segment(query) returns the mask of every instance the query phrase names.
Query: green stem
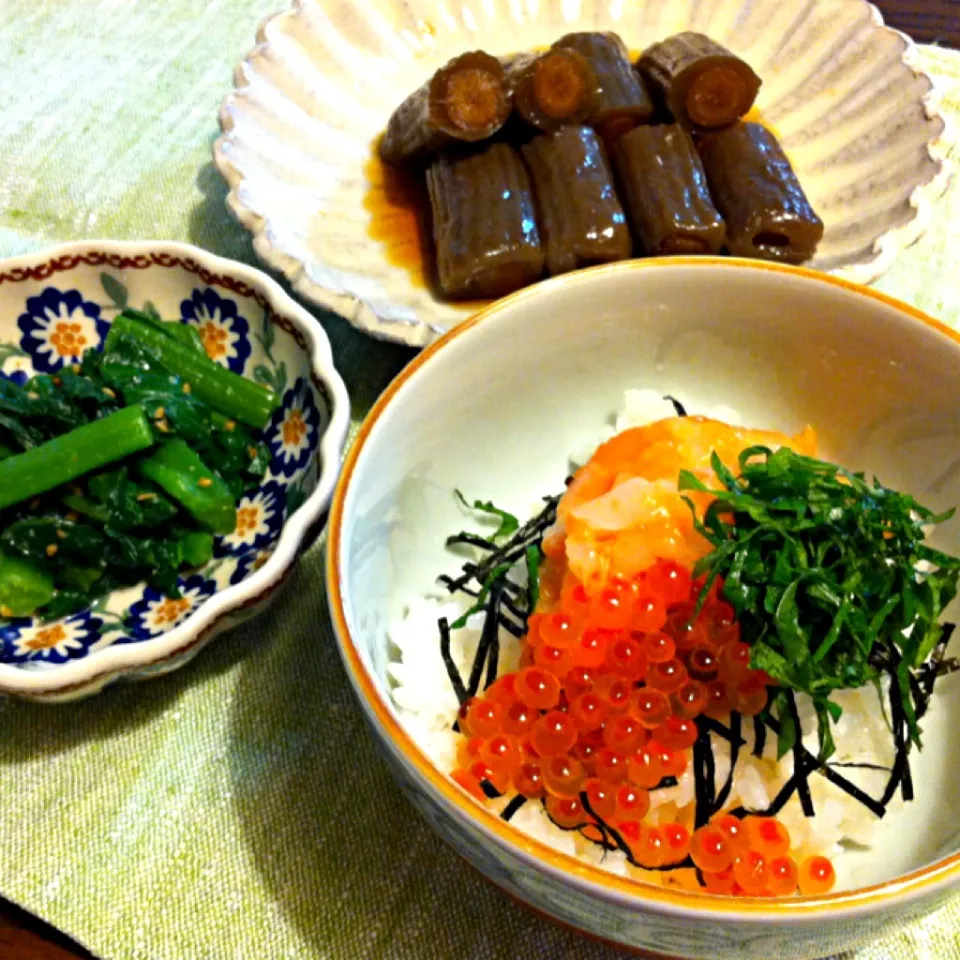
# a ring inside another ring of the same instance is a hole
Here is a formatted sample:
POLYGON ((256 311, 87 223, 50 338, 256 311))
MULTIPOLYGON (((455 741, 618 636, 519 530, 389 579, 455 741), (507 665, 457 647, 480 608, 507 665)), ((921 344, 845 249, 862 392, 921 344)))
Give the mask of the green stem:
POLYGON ((51 577, 29 561, 0 552, 0 619, 31 616, 38 609, 50 601, 54 594, 54 585, 51 577))
POLYGON ((152 454, 139 462, 139 469, 143 476, 151 480, 185 508, 201 525, 215 533, 226 534, 233 532, 237 519, 235 501, 229 489, 223 482, 182 439, 177 438, 162 443, 152 454))
POLYGON ((196 327, 189 324, 176 321, 167 321, 156 319, 148 314, 131 308, 126 308, 120 313, 125 317, 148 326, 158 332, 166 335, 200 355, 206 357, 205 347, 196 327))
POLYGON ((111 517, 108 509, 91 501, 83 495, 72 493, 62 497, 62 503, 71 511, 88 517, 102 524, 106 524, 111 517))
POLYGON ((196 568, 203 567, 210 562, 213 556, 214 541, 212 535, 205 531, 192 531, 181 538, 181 544, 183 552, 183 562, 186 566, 196 568))
POLYGON ((109 351, 120 337, 128 337, 135 340, 165 368, 182 379, 196 397, 227 416, 259 429, 265 427, 279 402, 277 395, 259 384, 236 374, 220 366, 163 332, 158 331, 153 324, 141 321, 135 316, 120 314, 113 323, 104 348, 109 351))
POLYGON ((22 453, 0 461, 0 509, 22 502, 152 446, 154 442, 153 433, 141 407, 134 405, 82 426, 22 453))

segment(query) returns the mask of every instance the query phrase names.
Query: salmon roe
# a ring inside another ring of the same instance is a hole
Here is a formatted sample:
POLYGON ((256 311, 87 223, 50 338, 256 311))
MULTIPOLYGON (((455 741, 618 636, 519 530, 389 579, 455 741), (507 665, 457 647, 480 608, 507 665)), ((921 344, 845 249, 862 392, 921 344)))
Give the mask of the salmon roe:
POLYGON ((460 709, 458 720, 462 732, 467 736, 482 737, 489 736, 499 731, 503 712, 502 705, 493 700, 475 698, 466 702, 460 709))
POLYGON ((663 827, 668 863, 677 863, 685 859, 691 848, 691 836, 688 830, 681 823, 667 823, 663 827))
POLYGON ((539 709, 549 710, 559 702, 561 687, 560 681, 550 673, 539 668, 531 666, 521 670, 517 676, 515 683, 515 689, 518 699, 529 706, 539 709))
POLYGON ((585 774, 582 763, 577 759, 566 754, 561 754, 547 759, 541 767, 544 786, 550 795, 563 798, 577 798, 584 784, 585 774))
POLYGON ((726 814, 714 818, 713 824, 725 834, 730 848, 735 854, 743 852, 750 848, 751 842, 743 821, 732 815, 726 814))
POLYGON ((733 853, 726 835, 723 831, 714 826, 707 825, 696 830, 690 840, 690 851, 694 864, 700 869, 707 872, 720 872, 730 866, 733 861, 733 853))
POLYGON ((591 810, 596 817, 606 820, 612 817, 618 812, 617 789, 616 784, 596 778, 592 778, 586 782, 584 790, 591 810))
POLYGON ((837 879, 827 857, 797 858, 788 829, 773 816, 736 816, 723 811, 695 830, 689 808, 653 819, 650 792, 682 778, 690 765, 700 716, 723 720, 732 710, 754 717, 768 705, 770 677, 750 667, 750 647, 742 641, 732 608, 722 598, 722 583, 717 580, 700 612, 694 616, 702 583, 692 579, 689 567, 670 559, 659 558, 634 577, 617 574, 583 585, 568 571, 562 548, 549 553, 541 574, 548 582, 521 648, 521 670, 500 676, 484 693, 465 702, 457 717, 461 734, 453 780, 480 801, 511 791, 542 805, 555 824, 596 843, 609 842, 609 828, 616 831, 639 869, 672 869, 663 881, 724 896, 818 895, 831 890, 837 879))
POLYGON ((521 764, 513 777, 513 784, 518 793, 530 799, 537 798, 543 795, 544 791, 543 775, 539 763, 529 760, 521 764))
POLYGON ((633 850, 634 855, 642 866, 650 868, 660 867, 665 863, 668 856, 667 840, 662 829, 657 826, 646 826, 642 829, 640 841, 633 850))
POLYGON ((749 817, 745 819, 744 824, 751 847, 758 850, 768 857, 779 857, 784 855, 790 850, 790 836, 785 826, 772 817, 749 817))
POLYGON ((798 885, 801 895, 820 895, 829 892, 833 887, 836 881, 836 875, 832 864, 828 858, 821 856, 815 856, 806 859, 800 864, 798 874, 798 885))
POLYGON ((535 722, 530 732, 530 742, 540 756, 549 756, 567 753, 577 742, 579 731, 576 721, 568 714, 555 709, 547 713, 535 722))
POLYGON ((777 896, 785 896, 793 893, 797 890, 798 882, 798 871, 795 861, 788 856, 780 856, 771 861, 769 869, 769 878, 768 885, 770 892, 777 896))
POLYGON ((752 848, 736 856, 733 861, 733 877, 747 895, 757 895, 766 888, 769 878, 769 867, 767 859, 760 851, 752 848))
POLYGON ((586 822, 586 813, 582 804, 578 798, 560 798, 552 796, 547 796, 545 803, 548 814, 559 826, 569 829, 580 825, 586 822))

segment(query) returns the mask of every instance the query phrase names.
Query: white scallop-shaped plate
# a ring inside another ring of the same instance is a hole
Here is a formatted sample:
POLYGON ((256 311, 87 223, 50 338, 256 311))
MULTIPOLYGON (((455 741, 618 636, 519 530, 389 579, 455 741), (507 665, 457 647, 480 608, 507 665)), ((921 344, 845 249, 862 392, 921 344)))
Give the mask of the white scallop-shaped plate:
POLYGON ((375 336, 421 347, 471 313, 475 307, 445 303, 388 258, 384 243, 371 239, 369 163, 375 142, 397 104, 453 55, 480 47, 496 55, 548 45, 567 31, 615 29, 634 50, 687 28, 705 33, 748 61, 764 81, 756 104, 765 122, 776 130, 813 205, 826 224, 825 236, 811 266, 869 283, 889 267, 898 252, 919 238, 947 181, 945 125, 931 80, 917 68, 916 47, 906 36, 885 26, 877 9, 863 0, 297 0, 294 7, 263 23, 257 45, 236 71, 235 86, 220 108, 221 135, 214 147, 215 162, 229 183, 228 207, 252 233, 257 254, 288 278, 297 292, 375 336))

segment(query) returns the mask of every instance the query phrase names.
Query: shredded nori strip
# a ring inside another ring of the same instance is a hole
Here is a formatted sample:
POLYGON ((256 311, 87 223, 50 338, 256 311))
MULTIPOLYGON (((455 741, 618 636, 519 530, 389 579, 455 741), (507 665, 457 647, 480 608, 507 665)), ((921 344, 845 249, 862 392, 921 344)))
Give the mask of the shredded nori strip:
POLYGON ((960 669, 960 664, 955 658, 949 661, 944 660, 945 652, 957 625, 950 623, 943 624, 941 636, 928 661, 924 666, 920 668, 918 680, 922 691, 922 697, 915 698, 917 721, 921 719, 928 709, 937 677, 960 669))
MULTIPOLYGON (((492 638, 487 657, 487 672, 484 686, 485 690, 493 684, 497 677, 499 662, 500 643, 498 629, 491 630, 492 638)), ((499 604, 503 596, 500 590, 495 586, 491 592, 491 610, 487 616, 487 623, 493 618, 498 626, 502 623, 499 614, 499 604)))
POLYGON ((730 728, 731 738, 731 746, 730 769, 724 785, 716 796, 713 805, 713 811, 717 812, 723 809, 729 798, 733 785, 735 769, 739 758, 739 752, 744 743, 741 733, 741 714, 732 711, 730 728))
POLYGON ((503 820, 509 822, 517 811, 526 803, 528 798, 520 794, 516 794, 509 802, 500 815, 503 820))
POLYGON ((665 395, 663 399, 668 400, 673 406, 678 417, 684 417, 688 416, 685 406, 681 402, 671 395, 665 395))
POLYGON ((479 784, 482 790, 488 799, 497 799, 503 796, 488 780, 484 779, 479 781, 479 784))
POLYGON ((807 770, 803 755, 805 751, 802 744, 800 720, 794 692, 789 689, 785 691, 788 707, 796 734, 793 746, 793 751, 795 768, 793 777, 796 781, 796 787, 799 799, 805 817, 813 817, 815 813, 807 777, 807 770))
POLYGON ((880 802, 885 806, 892 798, 899 786, 904 800, 913 800, 912 779, 910 773, 909 760, 910 742, 903 702, 903 696, 898 673, 896 659, 890 667, 891 683, 889 693, 889 700, 891 712, 891 720, 896 752, 892 771, 880 802))
MULTIPOLYGON (((803 765, 806 774, 817 772, 880 818, 885 814, 884 806, 861 789, 831 768, 842 765, 834 763, 822 763, 818 758, 802 747, 803 765)), ((731 714, 731 728, 725 727, 717 721, 705 716, 698 718, 698 723, 702 723, 706 729, 731 743, 732 755, 744 744, 739 724, 740 716, 731 714)), ((769 816, 774 815, 785 804, 796 789, 796 776, 790 778, 772 805, 764 810, 750 810, 740 807, 730 811, 734 816, 743 817, 748 815, 769 816), (774 806, 779 800, 779 806, 774 806)), ((779 722, 771 715, 766 715, 764 724, 775 733, 779 734, 779 722)), ((722 803, 719 803, 717 809, 722 809, 722 803)), ((728 796, 723 796, 724 804, 728 796)), ((731 771, 735 768, 732 763, 731 771)))
MULTIPOLYGON (((796 772, 786 783, 768 807, 761 811, 749 811, 741 806, 731 811, 733 815, 740 817, 750 814, 758 816, 771 817, 779 813, 797 790, 798 786, 798 778, 796 772)), ((807 761, 801 761, 801 765, 807 761)))
POLYGON ((708 823, 715 809, 715 761, 709 731, 704 725, 698 724, 698 735, 693 747, 693 769, 695 789, 695 828, 699 828, 708 823))
POLYGON ((892 768, 870 763, 852 762, 840 762, 828 761, 824 766, 833 768, 858 769, 869 770, 888 773, 892 772, 892 768))
MULTIPOLYGON (((459 577, 441 575, 437 581, 451 593, 462 592, 479 600, 485 596, 483 629, 466 686, 450 653, 451 627, 445 618, 438 622, 441 652, 453 689, 461 704, 478 694, 486 665, 485 690, 497 677, 499 654, 499 629, 503 628, 519 639, 525 635, 527 620, 536 604, 531 591, 509 579, 510 568, 520 560, 527 562, 529 547, 540 549, 544 533, 555 521, 558 496, 544 498, 545 506, 541 513, 523 525, 502 546, 465 531, 448 539, 446 544, 461 543, 487 550, 487 554, 479 563, 465 562, 459 577)), ((463 617, 453 627, 462 623, 463 617)))
POLYGON ((754 730, 754 743, 753 756, 757 758, 761 758, 765 749, 766 741, 766 725, 762 715, 758 715, 753 718, 754 730))
POLYGON ((717 735, 728 742, 733 743, 735 738, 739 738, 740 742, 739 746, 743 746, 742 734, 738 732, 735 734, 732 729, 724 726, 718 721, 706 715, 701 715, 697 720, 697 724, 712 733, 717 735))
POLYGON ((685 869, 694 868, 694 864, 692 858, 688 855, 684 860, 659 866, 654 866, 640 865, 642 870, 646 870, 660 872, 667 872, 680 869, 685 869))
POLYGON ((498 623, 516 638, 521 639, 526 633, 525 628, 515 623, 500 612, 498 615, 498 623))
MULTIPOLYGON (((481 590, 466 584, 459 585, 459 581, 443 573, 437 578, 437 582, 448 589, 451 593, 460 592, 473 597, 478 597, 481 590)), ((506 570, 504 573, 495 578, 505 592, 519 598, 524 598, 525 590, 518 584, 506 578, 506 570)), ((483 588, 484 582, 480 577, 481 569, 478 565, 468 561, 462 568, 462 572, 474 576, 483 588)), ((518 608, 516 608, 517 616, 521 615, 518 608)))
MULTIPOLYGON (((814 769, 829 781, 841 789, 864 806, 878 817, 882 819, 886 812, 885 807, 875 800, 854 784, 826 765, 822 765, 814 769)), ((807 756, 815 760, 811 754, 807 756)))
MULTIPOLYGON (((602 839, 600 845, 606 850, 618 850, 624 854, 628 862, 633 866, 646 870, 669 871, 693 866, 693 861, 689 856, 682 861, 657 867, 643 865, 636 860, 629 846, 618 831, 597 815, 590 805, 587 794, 583 791, 579 797, 586 812, 594 819, 594 823, 581 825, 572 829, 582 833, 583 829, 588 826, 596 827, 601 833, 602 839)), ((551 817, 551 822, 555 823, 551 817)))
MULTIPOLYGON (((802 747, 801 753, 810 772, 817 772, 880 818, 885 815, 885 806, 870 796, 861 789, 802 747)), ((770 807, 763 811, 747 811, 741 807, 730 812, 736 815, 742 817, 748 814, 762 815, 772 815, 770 807)), ((771 715, 767 715, 765 724, 775 733, 779 734, 779 722, 771 715)), ((793 777, 784 787, 793 785, 793 777)))
POLYGON ((452 658, 450 647, 451 639, 449 624, 446 618, 440 618, 438 625, 440 633, 440 652, 455 694, 461 705, 468 699, 467 691, 457 667, 452 658))
MULTIPOLYGON (((515 589, 517 585, 501 578, 496 581, 497 585, 501 592, 500 603, 516 620, 510 619, 503 609, 498 610, 498 618, 501 625, 515 637, 522 638, 526 632, 526 624, 529 612, 521 608, 507 595, 508 591, 515 589)), ((457 591, 478 599, 481 595, 481 591, 465 585, 457 591)), ((451 578, 442 574, 438 579, 438 583, 454 592, 451 578)))
POLYGON ((541 512, 521 526, 506 542, 476 564, 465 565, 465 571, 461 576, 449 581, 447 585, 451 592, 461 589, 475 579, 482 582, 500 564, 512 564, 523 557, 529 544, 542 542, 543 533, 556 521, 556 510, 560 497, 556 495, 544 498, 545 506, 541 512))
MULTIPOLYGON (((636 860, 629 846, 619 833, 596 814, 589 801, 587 794, 584 790, 580 795, 580 800, 587 814, 594 818, 596 827, 600 830, 604 840, 604 849, 611 849, 607 844, 606 837, 611 837, 613 844, 613 849, 619 849, 633 866, 641 866, 636 860)), ((583 829, 584 824, 579 829, 583 829)))
POLYGON ((444 544, 448 547, 459 545, 464 545, 476 547, 490 551, 496 550, 497 546, 493 541, 475 534, 470 533, 465 530, 455 535, 449 536, 444 544))
POLYGON ((497 599, 499 592, 496 585, 490 591, 486 608, 486 615, 470 675, 467 688, 468 697, 475 697, 479 691, 484 665, 486 664, 489 652, 498 636, 497 599))

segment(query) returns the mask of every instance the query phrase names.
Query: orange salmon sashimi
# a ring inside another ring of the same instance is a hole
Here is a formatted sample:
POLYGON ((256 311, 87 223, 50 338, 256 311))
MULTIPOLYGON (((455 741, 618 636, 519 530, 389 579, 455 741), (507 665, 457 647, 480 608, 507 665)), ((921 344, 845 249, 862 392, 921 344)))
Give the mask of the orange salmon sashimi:
MULTIPOLYGON (((710 463, 713 452, 735 472, 739 453, 752 446, 765 446, 774 450, 785 445, 804 455, 816 455, 816 435, 810 426, 793 438, 778 432, 747 429, 700 417, 674 417, 622 432, 603 444, 576 474, 558 505, 558 524, 543 540, 549 566, 558 562, 588 589, 601 586, 614 576, 634 577, 660 557, 690 566, 711 550, 709 543, 695 531, 691 514, 676 485, 681 469, 690 470, 709 486, 718 484, 710 463)), ((707 494, 687 492, 700 514, 712 499, 707 494)))

